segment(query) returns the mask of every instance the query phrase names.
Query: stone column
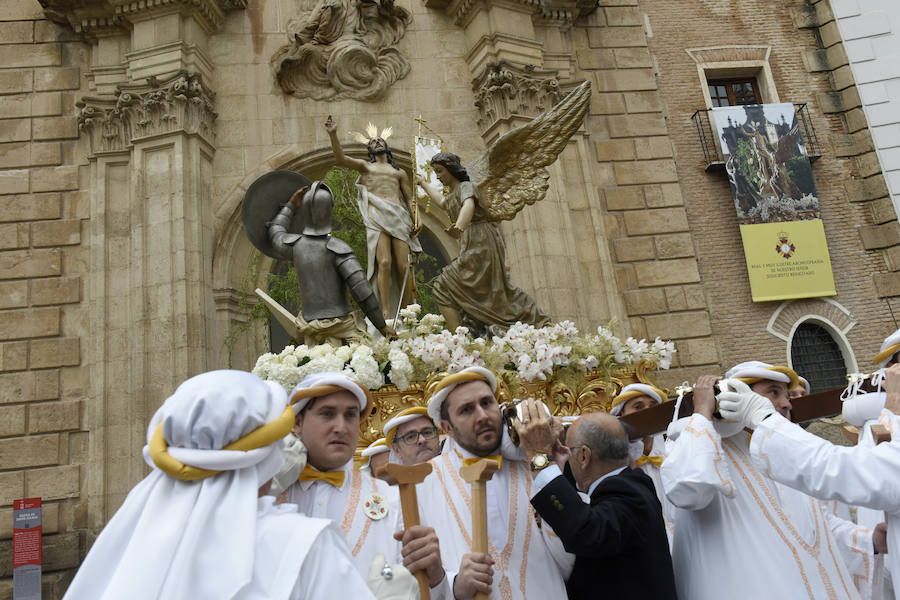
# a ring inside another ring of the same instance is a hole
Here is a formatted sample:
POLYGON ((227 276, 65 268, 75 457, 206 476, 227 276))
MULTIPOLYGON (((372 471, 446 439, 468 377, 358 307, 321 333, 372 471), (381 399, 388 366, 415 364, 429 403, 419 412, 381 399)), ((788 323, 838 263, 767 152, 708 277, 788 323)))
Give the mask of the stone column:
POLYGON ((90 303, 91 333, 89 360, 91 371, 91 400, 88 410, 88 428, 91 433, 88 487, 90 525, 96 531, 105 523, 147 469, 136 450, 144 444, 148 418, 181 381, 214 365, 219 342, 214 339, 211 269, 213 246, 211 193, 215 114, 211 63, 206 55, 207 38, 222 25, 225 9, 243 7, 239 0, 176 1, 160 5, 149 3, 94 3, 90 11, 69 0, 46 0, 47 15, 68 23, 91 43, 92 57, 88 80, 93 93, 78 102, 78 125, 90 145, 91 211, 91 274, 87 294, 90 303))
MULTIPOLYGON (((617 291, 602 212, 593 170, 587 167, 595 162, 586 125, 573 137, 559 159, 551 168, 551 186, 544 200, 526 208, 512 221, 503 223, 502 229, 507 245, 507 261, 513 281, 534 296, 539 305, 555 319, 572 319, 582 328, 592 328, 611 319, 626 323, 626 316, 617 291)), ((553 106, 582 79, 574 74, 575 53, 572 41, 574 20, 593 11, 593 3, 554 1, 546 4, 503 0, 486 0, 471 2, 426 2, 429 7, 441 8, 464 29, 468 46, 467 57, 483 140, 486 145, 553 106)))

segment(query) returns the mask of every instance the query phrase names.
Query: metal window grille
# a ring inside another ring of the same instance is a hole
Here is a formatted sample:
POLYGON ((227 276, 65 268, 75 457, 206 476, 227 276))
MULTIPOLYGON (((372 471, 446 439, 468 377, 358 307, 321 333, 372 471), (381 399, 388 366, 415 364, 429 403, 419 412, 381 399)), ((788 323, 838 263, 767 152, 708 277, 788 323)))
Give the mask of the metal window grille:
POLYGON ((846 365, 840 347, 826 329, 813 323, 805 322, 798 326, 791 341, 791 357, 794 370, 809 381, 813 393, 819 391, 842 387, 846 384, 846 365))

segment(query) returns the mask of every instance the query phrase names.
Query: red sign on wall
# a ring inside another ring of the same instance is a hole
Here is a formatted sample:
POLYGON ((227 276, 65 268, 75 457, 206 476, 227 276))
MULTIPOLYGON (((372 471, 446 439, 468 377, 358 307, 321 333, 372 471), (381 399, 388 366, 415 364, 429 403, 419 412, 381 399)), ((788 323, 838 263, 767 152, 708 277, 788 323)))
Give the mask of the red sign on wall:
POLYGON ((41 498, 14 499, 13 508, 13 596, 14 600, 41 600, 42 530, 42 519, 41 498))

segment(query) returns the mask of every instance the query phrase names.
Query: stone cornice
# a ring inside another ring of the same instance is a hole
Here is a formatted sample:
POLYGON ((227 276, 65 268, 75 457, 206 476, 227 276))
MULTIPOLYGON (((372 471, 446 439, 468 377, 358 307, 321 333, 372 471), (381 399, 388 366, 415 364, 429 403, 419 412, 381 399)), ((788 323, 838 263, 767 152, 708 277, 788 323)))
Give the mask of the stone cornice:
POLYGON ((426 6, 433 8, 443 8, 446 14, 454 19, 455 23, 460 26, 464 26, 469 23, 477 11, 495 4, 502 4, 521 8, 532 14, 532 18, 536 24, 547 26, 569 27, 575 20, 596 10, 596 0, 426 0, 426 6))
POLYGON ((75 31, 89 38, 94 38, 117 33, 127 32, 134 22, 173 12, 191 13, 207 32, 215 32, 221 27, 226 12, 246 8, 246 0, 39 0, 48 19, 58 23, 70 26, 75 31))
POLYGON ((214 95, 204 84, 200 75, 182 71, 161 80, 150 77, 145 84, 124 84, 117 87, 113 98, 84 97, 77 104, 79 129, 90 135, 92 155, 123 152, 127 151, 135 140, 148 137, 176 132, 198 135, 212 145, 214 140, 214 124, 217 114, 213 109, 214 95))

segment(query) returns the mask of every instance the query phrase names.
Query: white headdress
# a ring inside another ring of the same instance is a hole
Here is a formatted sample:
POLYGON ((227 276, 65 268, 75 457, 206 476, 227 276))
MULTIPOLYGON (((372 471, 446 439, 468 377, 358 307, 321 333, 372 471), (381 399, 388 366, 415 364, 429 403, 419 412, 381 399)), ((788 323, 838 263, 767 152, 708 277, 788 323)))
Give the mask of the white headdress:
POLYGON ((231 598, 253 580, 257 517, 257 488, 275 474, 282 462, 282 438, 293 424, 293 410, 286 410, 287 396, 278 384, 270 384, 249 373, 237 371, 213 371, 186 380, 154 415, 148 427, 144 458, 153 469, 131 492, 97 539, 68 590, 65 598, 99 600, 177 598, 231 598), (224 449, 240 445, 249 449, 224 449))

